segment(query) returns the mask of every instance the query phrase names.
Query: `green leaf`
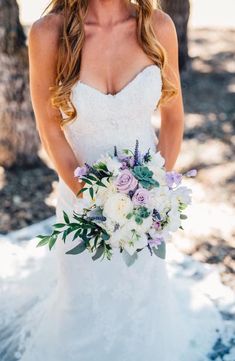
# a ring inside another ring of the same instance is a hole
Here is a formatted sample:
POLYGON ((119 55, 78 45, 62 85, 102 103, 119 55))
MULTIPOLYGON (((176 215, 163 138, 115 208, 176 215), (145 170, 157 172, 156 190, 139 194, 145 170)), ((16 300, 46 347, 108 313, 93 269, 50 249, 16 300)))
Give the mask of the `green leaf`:
POLYGON ((77 194, 78 197, 81 193, 82 193, 86 191, 88 188, 85 187, 81 189, 77 194))
POLYGON ((49 243, 50 239, 50 236, 39 236, 37 237, 42 239, 41 240, 37 245, 37 247, 40 247, 45 245, 49 243))
POLYGON ((186 215, 182 214, 180 214, 180 219, 184 220, 188 218, 186 215))
POLYGON ((104 241, 109 240, 110 236, 108 233, 104 232, 103 232, 101 236, 104 241))
POLYGON ((137 252, 136 252, 132 255, 131 255, 124 249, 123 248, 122 255, 124 260, 127 266, 129 267, 137 260, 138 256, 137 252))
POLYGON ((73 237, 72 241, 73 241, 79 237, 80 237, 81 233, 81 229, 80 229, 76 231, 73 237))
POLYGON ((49 249, 51 250, 55 244, 57 240, 58 235, 54 234, 51 238, 50 236, 49 245, 49 249))
POLYGON ((64 242, 65 242, 68 235, 74 231, 75 230, 71 228, 67 228, 63 233, 63 234, 62 238, 64 242))
POLYGON ((80 178, 86 183, 90 185, 92 185, 92 182, 88 179, 85 177, 80 178))
POLYGON ((128 219, 130 219, 132 217, 133 213, 128 213, 126 217, 128 219))
POLYGON ((156 256, 161 257, 159 258, 165 259, 166 253, 166 246, 165 242, 162 242, 157 248, 153 247, 152 249, 156 256))
POLYGON ((67 225, 70 221, 69 220, 69 218, 66 212, 64 211, 63 210, 64 220, 66 223, 67 225))
POLYGON ((92 257, 92 258, 94 261, 100 258, 103 254, 104 250, 104 246, 102 245, 101 245, 97 248, 96 252, 92 257))
POLYGON ((94 191, 92 187, 90 187, 89 190, 90 196, 93 201, 94 194, 94 191))
POLYGON ((97 181, 97 177, 96 177, 93 175, 88 175, 85 177, 93 181, 97 181))
POLYGON ((97 181, 96 185, 97 184, 98 185, 106 188, 106 185, 100 181, 97 181))
POLYGON ((84 242, 82 242, 80 243, 72 249, 69 251, 65 253, 68 254, 74 255, 82 253, 85 249, 86 251, 86 246, 84 242))
POLYGON ((62 228, 67 225, 63 223, 57 223, 52 226, 55 228, 62 228))

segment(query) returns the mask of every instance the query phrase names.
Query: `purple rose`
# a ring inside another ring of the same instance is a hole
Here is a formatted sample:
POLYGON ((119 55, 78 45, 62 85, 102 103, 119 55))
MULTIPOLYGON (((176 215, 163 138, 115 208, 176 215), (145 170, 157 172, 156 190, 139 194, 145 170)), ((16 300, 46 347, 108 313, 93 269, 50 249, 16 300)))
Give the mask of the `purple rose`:
POLYGON ((132 200, 134 204, 134 205, 139 206, 144 205, 148 203, 150 198, 148 189, 140 188, 136 190, 133 196, 132 200))
POLYGON ((152 247, 157 246, 164 242, 164 238, 160 236, 158 236, 153 239, 149 239, 148 242, 149 246, 152 247))
POLYGON ((128 194, 129 191, 134 191, 138 184, 138 182, 137 180, 133 175, 128 169, 125 169, 121 171, 117 178, 116 183, 117 188, 120 192, 128 194))
POLYGON ((185 175, 188 177, 195 177, 197 174, 197 170, 195 169, 193 169, 187 172, 186 173, 185 175))
POLYGON ((74 171, 74 177, 78 177, 78 178, 82 177, 86 175, 88 170, 86 166, 82 166, 84 167, 77 167, 74 171))
POLYGON ((171 172, 166 172, 166 181, 169 188, 173 188, 174 185, 177 186, 181 183, 182 177, 183 176, 179 173, 173 171, 171 172))

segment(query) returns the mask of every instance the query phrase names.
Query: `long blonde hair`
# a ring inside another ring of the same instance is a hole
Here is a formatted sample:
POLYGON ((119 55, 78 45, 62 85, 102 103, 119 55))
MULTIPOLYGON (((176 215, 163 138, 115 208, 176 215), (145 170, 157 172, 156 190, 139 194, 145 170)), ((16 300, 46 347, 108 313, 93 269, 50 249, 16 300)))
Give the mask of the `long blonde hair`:
MULTIPOLYGON (((71 121, 77 117, 77 112, 70 98, 72 88, 79 78, 80 65, 81 59, 81 52, 84 42, 85 37, 84 24, 84 20, 87 13, 89 0, 52 0, 44 12, 62 14, 63 16, 63 28, 58 52, 57 73, 55 84, 50 88, 51 92, 51 102, 53 106, 61 110, 66 116, 61 119, 61 126, 71 121)), ((144 51, 148 56, 161 70, 162 86, 162 92, 160 100, 156 106, 160 104, 165 103, 177 93, 177 90, 172 82, 169 81, 164 74, 164 70, 167 62, 167 55, 165 50, 156 38, 151 21, 152 14, 155 7, 160 8, 159 3, 153 4, 154 0, 135 0, 137 7, 137 35, 138 41, 144 51)))

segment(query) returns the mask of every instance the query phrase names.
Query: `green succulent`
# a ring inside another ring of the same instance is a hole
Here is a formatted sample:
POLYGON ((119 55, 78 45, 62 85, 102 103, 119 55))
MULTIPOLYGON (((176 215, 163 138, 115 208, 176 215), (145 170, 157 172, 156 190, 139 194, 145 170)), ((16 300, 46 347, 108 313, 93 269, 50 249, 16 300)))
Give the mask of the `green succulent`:
POLYGON ((144 188, 148 189, 152 186, 159 186, 159 183, 155 180, 152 178, 153 174, 153 172, 149 170, 149 168, 145 166, 135 166, 133 170, 133 172, 135 176, 139 181, 144 188))

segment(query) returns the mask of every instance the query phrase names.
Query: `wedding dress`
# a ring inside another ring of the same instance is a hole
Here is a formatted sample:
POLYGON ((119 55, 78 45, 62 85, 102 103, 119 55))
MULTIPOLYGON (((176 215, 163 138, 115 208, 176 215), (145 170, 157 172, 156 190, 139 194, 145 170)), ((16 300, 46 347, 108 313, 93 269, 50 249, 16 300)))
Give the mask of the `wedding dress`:
MULTIPOLYGON (((49 279, 54 278, 46 295, 25 312, 32 315, 30 317, 22 316, 21 321, 26 329, 27 320, 30 319, 29 325, 23 348, 14 358, 23 361, 197 361, 205 361, 218 336, 218 331, 222 326, 221 316, 209 299, 205 299, 200 308, 194 307, 192 297, 186 283, 182 286, 180 278, 171 280, 168 273, 167 259, 163 260, 155 256, 150 256, 148 250, 142 252, 137 262, 130 267, 126 266, 120 254, 116 250, 111 260, 93 261, 87 251, 77 256, 65 255, 66 251, 77 243, 70 238, 65 244, 60 240, 51 252, 47 262, 50 268, 43 266, 39 271, 38 283, 46 285, 49 279), (51 261, 56 259, 56 265, 51 261)), ((156 141, 154 130, 150 120, 161 93, 161 77, 159 68, 155 65, 149 65, 143 69, 122 89, 114 95, 105 93, 79 80, 72 89, 72 100, 78 112, 78 118, 64 126, 64 133, 80 164, 84 162, 90 163, 96 160, 98 156, 112 150, 114 145, 119 149, 134 147, 137 138, 142 150, 155 149, 156 141)), ((57 222, 63 220, 63 209, 72 217, 73 208, 78 200, 60 177, 56 211, 57 222)), ((2 360, 13 361, 7 357, 2 356, 2 360)), ((37 294, 41 292, 38 285, 37 294)))

